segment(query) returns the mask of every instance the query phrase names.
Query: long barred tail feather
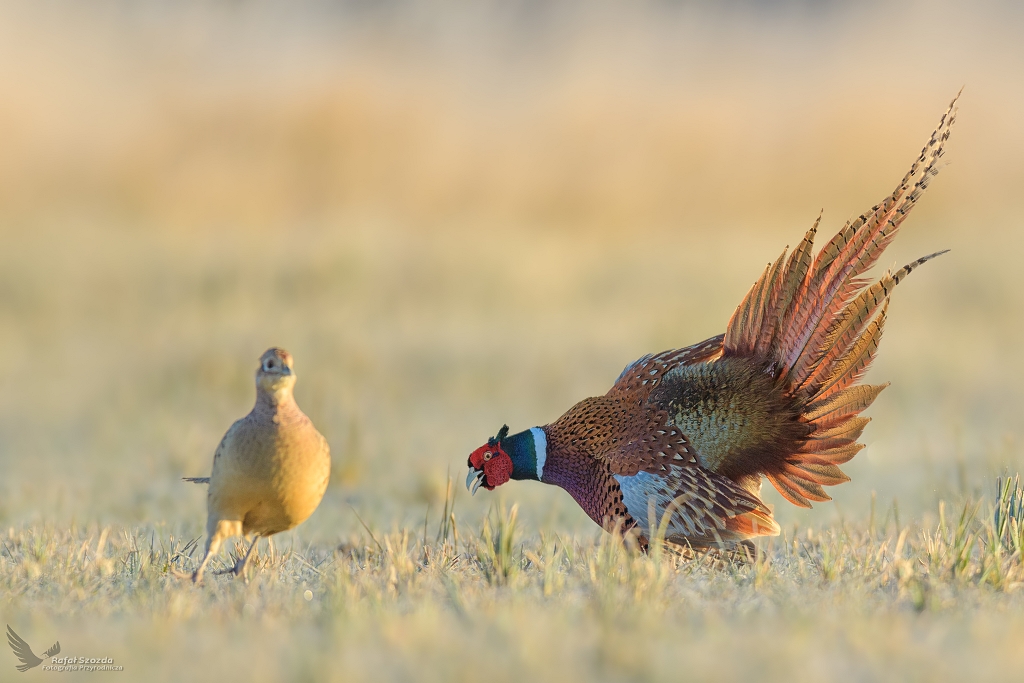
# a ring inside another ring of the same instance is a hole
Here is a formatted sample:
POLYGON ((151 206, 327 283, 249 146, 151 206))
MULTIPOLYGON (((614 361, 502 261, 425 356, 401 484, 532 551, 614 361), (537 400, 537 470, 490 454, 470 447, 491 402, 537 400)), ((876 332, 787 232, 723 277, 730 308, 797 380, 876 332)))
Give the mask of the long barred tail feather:
POLYGON ((863 277, 884 251, 939 169, 938 164, 956 118, 958 93, 905 176, 890 195, 856 220, 848 223, 813 257, 813 243, 821 216, 788 257, 786 251, 765 269, 733 314, 725 334, 723 356, 754 358, 765 363, 803 407, 802 419, 812 430, 798 452, 787 455, 762 473, 793 504, 809 507, 811 501, 831 500, 822 488, 848 480, 837 466, 851 459, 862 446, 855 442, 869 419, 857 417, 887 385, 856 385, 874 359, 883 332, 890 297, 895 286, 918 266, 946 252, 940 251, 913 261, 896 272, 888 272, 873 283, 863 277))

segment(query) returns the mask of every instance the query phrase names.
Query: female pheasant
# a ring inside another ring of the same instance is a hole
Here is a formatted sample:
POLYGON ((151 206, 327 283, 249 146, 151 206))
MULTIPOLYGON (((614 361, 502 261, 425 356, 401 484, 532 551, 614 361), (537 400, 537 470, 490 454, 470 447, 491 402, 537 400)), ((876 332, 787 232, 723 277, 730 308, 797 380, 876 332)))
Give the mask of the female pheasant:
POLYGON ((564 488, 594 521, 606 528, 634 529, 644 547, 649 529, 667 522, 666 540, 698 547, 727 546, 761 535, 777 535, 780 528, 759 496, 763 476, 792 504, 809 508, 811 501, 830 501, 823 488, 850 480, 837 466, 850 460, 864 445, 856 442, 869 419, 859 415, 887 385, 858 385, 878 349, 892 289, 912 270, 944 251, 923 257, 871 284, 862 275, 878 260, 935 174, 957 112, 955 98, 917 159, 890 196, 838 232, 816 256, 811 256, 818 220, 788 258, 786 251, 762 273, 735 311, 725 333, 689 347, 645 356, 627 366, 607 394, 582 400, 553 423, 508 436, 508 426, 469 455, 467 487, 493 489, 511 479, 537 480, 564 488))

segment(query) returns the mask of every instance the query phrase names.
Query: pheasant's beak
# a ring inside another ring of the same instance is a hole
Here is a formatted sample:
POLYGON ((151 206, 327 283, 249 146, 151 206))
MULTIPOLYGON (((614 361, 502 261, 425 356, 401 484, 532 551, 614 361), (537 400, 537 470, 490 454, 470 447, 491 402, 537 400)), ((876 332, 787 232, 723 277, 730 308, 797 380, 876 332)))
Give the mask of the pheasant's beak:
POLYGON ((477 470, 471 466, 467 475, 466 484, 467 489, 470 491, 471 495, 474 495, 483 483, 485 478, 485 473, 481 470, 477 470))

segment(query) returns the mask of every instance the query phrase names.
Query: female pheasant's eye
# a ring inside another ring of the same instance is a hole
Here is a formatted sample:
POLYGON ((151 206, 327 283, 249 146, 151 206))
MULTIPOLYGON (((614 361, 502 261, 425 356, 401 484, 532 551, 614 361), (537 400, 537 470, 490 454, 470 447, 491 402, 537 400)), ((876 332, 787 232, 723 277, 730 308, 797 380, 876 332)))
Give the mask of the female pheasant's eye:
POLYGON ((488 461, 492 458, 492 453, 490 452, 485 452, 483 457, 484 461, 488 461))

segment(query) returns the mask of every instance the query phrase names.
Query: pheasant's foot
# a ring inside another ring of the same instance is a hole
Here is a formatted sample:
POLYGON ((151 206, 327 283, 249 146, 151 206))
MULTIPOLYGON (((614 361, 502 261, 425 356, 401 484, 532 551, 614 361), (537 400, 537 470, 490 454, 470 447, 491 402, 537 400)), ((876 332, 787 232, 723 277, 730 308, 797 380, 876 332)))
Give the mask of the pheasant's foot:
POLYGON ((168 569, 168 573, 176 578, 181 579, 189 579, 194 581, 196 572, 184 572, 172 567, 168 569))
POLYGON ((217 570, 211 573, 218 576, 229 574, 234 576, 238 576, 241 571, 239 566, 237 562, 232 567, 224 569, 217 570))
POLYGON ((237 559, 231 568, 222 569, 214 572, 215 575, 231 574, 236 577, 242 576, 250 558, 253 550, 255 547, 256 541, 254 540, 250 547, 248 552, 243 556, 237 559))

